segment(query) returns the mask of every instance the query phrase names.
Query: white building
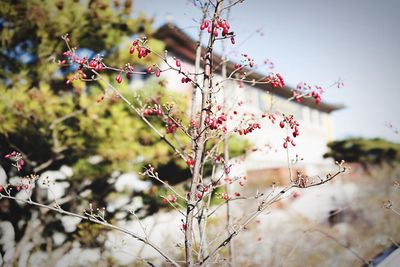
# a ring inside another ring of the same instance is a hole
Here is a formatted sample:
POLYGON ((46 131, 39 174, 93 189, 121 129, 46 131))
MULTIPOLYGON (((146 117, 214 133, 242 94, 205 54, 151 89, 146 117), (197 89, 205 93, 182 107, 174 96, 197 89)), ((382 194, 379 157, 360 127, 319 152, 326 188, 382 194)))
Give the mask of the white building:
MULTIPOLYGON (((225 84, 225 91, 228 95, 232 104, 239 100, 243 100, 243 106, 234 109, 240 114, 251 112, 260 116, 267 111, 273 112, 277 110, 287 115, 292 114, 300 124, 300 136, 295 139, 296 147, 289 146, 289 159, 294 159, 297 153, 303 160, 293 166, 293 170, 302 169, 311 175, 323 173, 332 167, 332 161, 322 158, 327 149, 327 142, 332 141, 332 129, 331 112, 343 107, 322 102, 318 106, 312 98, 303 99, 301 103, 286 100, 291 96, 292 88, 286 86, 282 88, 273 88, 269 85, 255 85, 245 84, 242 89, 237 82, 230 81, 225 84)), ((260 178, 265 177, 266 173, 273 174, 275 178, 287 176, 287 152, 282 146, 283 140, 287 135, 286 131, 278 126, 280 120, 278 117, 274 126, 268 118, 260 120, 262 127, 245 136, 257 147, 262 149, 250 153, 246 158, 245 164, 248 178, 260 178)), ((173 25, 164 25, 155 33, 153 37, 163 41, 165 45, 172 64, 174 56, 181 60, 183 68, 188 71, 194 71, 195 54, 197 42, 173 25)), ((176 91, 192 92, 191 84, 182 84, 175 72, 166 72, 162 75, 167 81, 167 88, 176 91)), ((247 78, 257 80, 265 76, 261 74, 252 72, 247 78)), ((214 54, 213 61, 215 67, 221 63, 221 57, 214 54)), ((234 63, 229 61, 227 65, 228 74, 234 70, 234 63)), ((216 69, 217 78, 221 79, 220 69, 216 69)), ((219 99, 223 98, 222 91, 219 99)))

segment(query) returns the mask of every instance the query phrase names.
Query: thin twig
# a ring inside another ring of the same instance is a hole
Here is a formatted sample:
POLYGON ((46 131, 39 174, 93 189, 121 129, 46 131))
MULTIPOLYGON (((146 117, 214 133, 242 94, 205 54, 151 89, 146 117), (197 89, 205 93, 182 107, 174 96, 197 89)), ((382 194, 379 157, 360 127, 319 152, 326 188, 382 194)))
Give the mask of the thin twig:
POLYGON ((175 266, 179 266, 179 264, 174 260, 159 247, 154 243, 150 241, 145 237, 140 236, 135 233, 128 230, 124 228, 111 224, 105 221, 99 219, 92 216, 78 214, 64 210, 58 206, 58 208, 39 203, 31 200, 27 200, 14 197, 10 195, 5 195, 0 193, 0 199, 3 198, 11 199, 17 201, 36 206, 57 212, 63 214, 71 216, 102 225, 110 229, 116 230, 123 233, 127 234, 136 239, 148 245, 158 252, 161 255, 169 262, 175 266))

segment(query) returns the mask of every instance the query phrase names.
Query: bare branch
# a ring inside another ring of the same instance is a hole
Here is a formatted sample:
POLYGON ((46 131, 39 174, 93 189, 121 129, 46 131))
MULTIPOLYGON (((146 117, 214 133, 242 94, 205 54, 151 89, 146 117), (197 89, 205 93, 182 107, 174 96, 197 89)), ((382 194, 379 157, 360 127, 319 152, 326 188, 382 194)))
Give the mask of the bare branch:
POLYGON ((340 174, 346 171, 346 167, 344 165, 344 161, 340 162, 337 162, 339 169, 335 174, 331 175, 327 175, 327 178, 317 183, 313 183, 302 185, 298 183, 296 184, 292 184, 286 187, 277 193, 269 199, 265 197, 258 206, 256 211, 251 214, 247 218, 244 222, 237 226, 235 228, 232 233, 225 238, 201 263, 199 264, 202 265, 208 263, 210 259, 214 257, 218 252, 221 249, 225 246, 229 244, 230 241, 242 231, 244 230, 246 226, 267 208, 271 205, 277 201, 286 193, 293 188, 297 187, 300 188, 306 188, 315 186, 323 184, 328 182, 340 174))
POLYGON ((10 195, 5 195, 0 192, 0 199, 2 198, 11 199, 20 202, 54 211, 63 214, 79 218, 83 220, 92 222, 117 231, 127 234, 141 242, 145 243, 151 247, 155 250, 174 266, 179 266, 179 264, 174 260, 159 247, 154 243, 150 241, 145 237, 140 236, 137 234, 126 229, 109 223, 96 217, 87 215, 82 215, 67 211, 59 207, 54 207, 43 204, 30 200, 21 199, 14 197, 10 195))

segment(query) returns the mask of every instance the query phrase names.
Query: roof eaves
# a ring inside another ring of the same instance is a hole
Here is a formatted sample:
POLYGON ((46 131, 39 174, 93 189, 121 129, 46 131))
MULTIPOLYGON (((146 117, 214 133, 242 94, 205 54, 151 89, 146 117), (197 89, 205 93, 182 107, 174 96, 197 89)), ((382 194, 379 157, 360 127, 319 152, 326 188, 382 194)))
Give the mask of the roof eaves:
MULTIPOLYGON (((198 43, 176 26, 172 24, 163 24, 153 35, 153 37, 163 41, 165 44, 167 50, 177 54, 187 61, 195 61, 195 54, 198 43)), ((304 98, 300 104, 328 113, 345 108, 342 104, 333 104, 322 102, 320 104, 316 104, 314 100, 310 98, 304 98)), ((286 98, 291 97, 293 88, 285 85, 283 88, 274 88, 270 85, 265 85, 255 84, 254 87, 260 89, 267 90, 276 95, 286 98)), ((250 69, 245 69, 246 73, 251 73, 247 76, 249 80, 259 81, 264 79, 265 76, 250 69)), ((213 58, 213 66, 220 66, 222 62, 222 57, 219 55, 214 53, 213 58)), ((231 73, 234 69, 235 62, 231 61, 227 61, 227 71, 231 73)), ((204 46, 202 49, 202 55, 206 54, 204 46)))

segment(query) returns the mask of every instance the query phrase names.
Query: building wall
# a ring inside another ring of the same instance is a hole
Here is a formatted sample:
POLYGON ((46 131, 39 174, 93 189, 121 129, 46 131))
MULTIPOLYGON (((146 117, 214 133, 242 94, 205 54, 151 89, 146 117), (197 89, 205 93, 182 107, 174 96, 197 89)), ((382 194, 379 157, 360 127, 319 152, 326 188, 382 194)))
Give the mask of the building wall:
MULTIPOLYGON (((300 124, 300 136, 295 139, 296 147, 288 146, 291 148, 288 151, 282 148, 283 140, 287 135, 286 131, 280 128, 278 124, 282 117, 278 116, 274 126, 267 118, 259 119, 262 127, 247 135, 245 137, 253 143, 255 147, 260 149, 248 155, 245 164, 247 170, 255 170, 283 168, 287 168, 287 151, 289 154, 289 159, 293 159, 297 153, 300 157, 305 159, 294 167, 305 169, 312 174, 318 173, 326 167, 331 165, 331 161, 323 159, 322 155, 327 151, 327 142, 332 139, 332 128, 330 114, 322 112, 283 98, 267 92, 259 88, 246 84, 241 89, 237 82, 229 81, 224 83, 224 89, 216 93, 216 101, 222 105, 225 91, 228 97, 228 106, 230 110, 236 110, 239 115, 234 117, 237 119, 228 123, 228 129, 232 130, 244 114, 254 113, 256 117, 261 118, 261 114, 269 112, 272 113, 279 111, 285 114, 293 114, 300 124), (238 107, 239 100, 244 102, 242 106, 238 107)), ((181 77, 176 72, 170 71, 162 74, 162 78, 166 79, 168 88, 173 91, 191 94, 192 88, 190 84, 181 84, 181 77)), ((194 71, 194 65, 188 62, 182 61, 183 70, 194 71)), ((174 65, 173 55, 171 55, 170 62, 174 65)), ((216 75, 215 80, 220 81, 221 77, 216 75)), ((198 105, 200 100, 198 97, 197 101, 198 105)), ((166 68, 165 64, 162 68, 166 68)), ((292 136, 290 131, 289 135, 292 136)))

